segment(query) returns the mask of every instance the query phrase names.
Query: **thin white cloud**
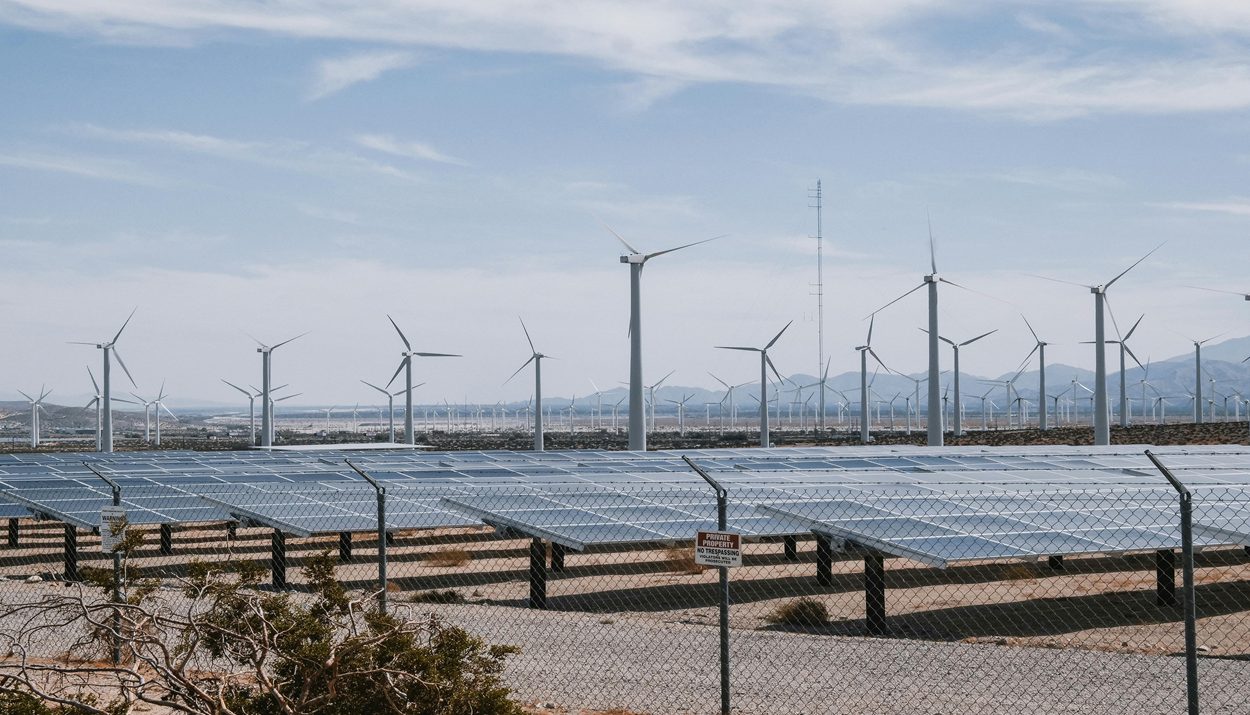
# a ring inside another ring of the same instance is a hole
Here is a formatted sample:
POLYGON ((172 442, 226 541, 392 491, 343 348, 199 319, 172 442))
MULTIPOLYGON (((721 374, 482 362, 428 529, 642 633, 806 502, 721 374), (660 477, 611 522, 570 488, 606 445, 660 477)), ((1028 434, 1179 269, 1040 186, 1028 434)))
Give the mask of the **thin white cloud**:
POLYGON ((129 163, 111 159, 75 154, 36 152, 20 152, 16 153, 0 153, 0 166, 44 172, 63 173, 85 178, 143 185, 157 185, 163 182, 158 177, 129 163))
POLYGON ((1162 208, 1187 211, 1214 213, 1244 217, 1250 217, 1250 199, 1244 198, 1237 198, 1220 201, 1198 202, 1165 202, 1152 204, 1162 208))
POLYGON ((443 153, 428 144, 420 142, 399 140, 389 135, 369 134, 362 134, 354 136, 352 141, 361 146, 379 152, 401 157, 433 162, 467 166, 467 162, 457 158, 443 153))
POLYGON ((386 72, 408 67, 415 63, 416 59, 413 53, 405 51, 381 51, 356 54, 332 59, 322 60, 316 67, 314 79, 308 93, 308 99, 313 100, 321 99, 341 91, 353 85, 374 80, 386 72))

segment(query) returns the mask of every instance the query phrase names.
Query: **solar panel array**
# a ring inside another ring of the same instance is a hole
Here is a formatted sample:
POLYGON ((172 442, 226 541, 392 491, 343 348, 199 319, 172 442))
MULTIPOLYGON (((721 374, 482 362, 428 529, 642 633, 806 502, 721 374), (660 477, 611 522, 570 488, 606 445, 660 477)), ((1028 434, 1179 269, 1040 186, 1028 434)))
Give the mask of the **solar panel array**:
MULTIPOLYGON (((800 533, 809 529, 938 565, 969 558, 1017 558, 1040 554, 1168 548, 1175 542, 1174 515, 1137 504, 1118 516, 1093 507, 1092 490, 1128 490, 1157 505, 1175 497, 1139 447, 952 447, 870 446, 632 452, 443 452, 353 450, 209 452, 51 453, 0 455, 0 510, 12 517, 35 514, 84 527, 94 526, 112 493, 84 462, 119 482, 131 522, 143 524, 243 520, 300 535, 376 529, 374 492, 343 462, 348 459, 388 486, 388 529, 404 529, 491 523, 579 548, 594 544, 687 539, 715 522, 710 491, 680 458, 688 455, 727 486, 736 502, 730 525, 748 536, 800 533), (1087 506, 1071 495, 1061 509, 1037 492, 1058 489, 1086 496, 1087 506)), ((1172 470, 1192 487, 1250 488, 1250 450, 1226 445, 1155 448, 1172 470)), ((1244 543, 1250 513, 1237 506, 1195 517, 1203 543, 1244 543)))

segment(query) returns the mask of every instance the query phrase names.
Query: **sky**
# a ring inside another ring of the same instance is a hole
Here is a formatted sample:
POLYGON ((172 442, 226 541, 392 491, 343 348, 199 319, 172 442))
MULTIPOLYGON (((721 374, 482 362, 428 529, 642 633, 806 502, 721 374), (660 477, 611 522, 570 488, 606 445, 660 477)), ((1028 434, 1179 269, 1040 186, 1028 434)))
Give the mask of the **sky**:
MULTIPOLYGON (((221 379, 257 383, 261 365, 251 336, 270 344, 309 332, 274 354, 275 381, 289 382, 307 404, 369 403, 374 393, 358 381, 387 382, 403 348, 386 315, 391 314, 418 350, 464 354, 417 361, 418 402, 524 400, 533 392, 529 370, 504 383, 530 355, 519 316, 544 354, 544 393, 584 395, 627 379, 629 278, 614 231, 646 253, 724 234, 719 240, 655 258, 643 272, 644 381, 707 387, 758 379, 757 359, 716 345, 762 345, 792 320, 771 354, 782 374, 818 372, 816 215, 810 193, 819 179, 823 192, 825 343, 831 374, 856 370, 868 314, 916 285, 928 270, 931 229, 941 276, 941 332, 958 341, 999 330, 962 353, 963 370, 992 377, 1014 371, 1034 344, 1021 313, 1049 343, 1052 361, 1092 367, 1093 301, 1088 290, 1031 276, 1103 284, 1156 246, 1163 246, 1112 288, 1109 301, 1121 329, 1145 314, 1131 344, 1144 360, 1186 353, 1192 339, 1250 334, 1250 303, 1190 286, 1250 292, 1250 4, 1209 0, 978 1, 914 0, 712 2, 328 0, 258 3, 241 0, 0 0, 0 400, 49 385, 53 402, 92 394, 85 367, 99 371, 100 351, 68 341, 103 341, 137 308, 118 346, 143 395, 165 383, 173 405, 235 400, 221 379)), ((892 369, 917 373, 926 365, 923 290, 878 314, 872 344, 892 369)))

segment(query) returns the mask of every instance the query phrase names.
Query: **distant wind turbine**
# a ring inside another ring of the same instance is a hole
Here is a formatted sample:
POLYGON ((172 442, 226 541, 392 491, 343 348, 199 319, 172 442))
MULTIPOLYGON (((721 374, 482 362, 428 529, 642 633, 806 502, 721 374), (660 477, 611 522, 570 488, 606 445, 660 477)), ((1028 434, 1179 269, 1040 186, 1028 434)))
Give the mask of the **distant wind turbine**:
POLYGON ((273 415, 273 401, 271 397, 271 355, 274 350, 302 337, 308 333, 303 333, 294 337, 270 346, 266 345, 254 337, 251 338, 258 344, 256 351, 262 355, 262 386, 261 390, 262 406, 262 423, 261 446, 266 447, 271 446, 274 434, 273 415))
POLYGON ((409 341, 389 314, 388 318, 399 335, 406 349, 401 353, 402 359, 400 365, 386 386, 387 390, 402 371, 405 375, 405 383, 404 392, 405 396, 404 439, 406 444, 415 445, 415 435, 413 425, 413 415, 412 392, 415 388, 413 384, 412 357, 460 357, 462 355, 413 351, 409 341))
MULTIPOLYGON (((963 418, 962 399, 960 388, 960 370, 959 365, 960 349, 995 333, 999 329, 995 329, 959 343, 939 335, 939 340, 951 346, 954 358, 954 369, 953 381, 955 409, 953 415, 953 434, 957 437, 962 436, 963 432, 962 425, 963 418)), ((928 332, 921 328, 922 332, 928 332)))
POLYGON ((138 387, 116 348, 116 344, 138 308, 135 308, 111 340, 102 343, 82 342, 74 342, 73 344, 93 345, 103 351, 103 370, 102 375, 103 387, 100 405, 103 419, 101 430, 102 436, 100 451, 108 453, 113 452, 113 447, 111 397, 111 358, 115 357, 133 386, 138 387))
POLYGON ((505 381, 505 385, 532 362, 535 367, 535 388, 534 395, 535 413, 533 445, 534 451, 544 451, 544 439, 542 405, 541 368, 541 360, 551 357, 537 351, 522 318, 518 317, 531 350, 531 356, 505 381))
POLYGON ((631 270, 630 336, 631 344, 629 391, 629 451, 647 451, 647 442, 645 416, 643 409, 643 378, 641 336, 641 309, 640 284, 643 267, 647 261, 662 255, 723 238, 718 236, 647 254, 641 252, 633 247, 605 223, 605 227, 627 249, 628 254, 620 256, 620 262, 629 265, 631 270))
POLYGON ((760 361, 761 377, 760 388, 761 392, 759 400, 760 404, 760 446, 766 448, 770 446, 769 435, 768 402, 768 383, 767 372, 770 367, 779 380, 783 380, 768 356, 768 352, 794 321, 790 321, 763 348, 736 346, 715 346, 719 349, 723 349, 756 352, 760 353, 761 363, 760 361))
POLYGON ((867 358, 870 353, 878 364, 889 371, 870 345, 875 322, 875 313, 870 318, 870 323, 865 344, 855 347, 855 350, 860 352, 861 372, 860 389, 861 393, 860 438, 862 444, 867 444, 871 441, 870 428, 869 401, 869 384, 867 372, 867 358))
POLYGON ((30 420, 30 445, 32 449, 37 449, 40 442, 40 411, 46 411, 43 407, 43 400, 53 391, 41 386, 39 397, 35 398, 19 389, 18 392, 29 401, 31 411, 30 420))

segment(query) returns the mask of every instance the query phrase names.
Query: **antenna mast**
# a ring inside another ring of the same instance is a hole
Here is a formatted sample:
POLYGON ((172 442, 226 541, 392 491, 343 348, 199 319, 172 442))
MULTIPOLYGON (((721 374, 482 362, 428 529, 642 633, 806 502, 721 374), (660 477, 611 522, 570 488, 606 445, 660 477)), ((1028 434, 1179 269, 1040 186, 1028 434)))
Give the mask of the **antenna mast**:
POLYGON ((817 241, 817 282, 815 288, 818 306, 817 316, 818 332, 818 363, 816 375, 819 382, 818 413, 816 427, 818 432, 824 430, 825 410, 824 359, 823 308, 823 247, 822 224, 822 184, 818 178, 813 196, 809 194, 815 201, 817 233, 815 237, 817 241))

